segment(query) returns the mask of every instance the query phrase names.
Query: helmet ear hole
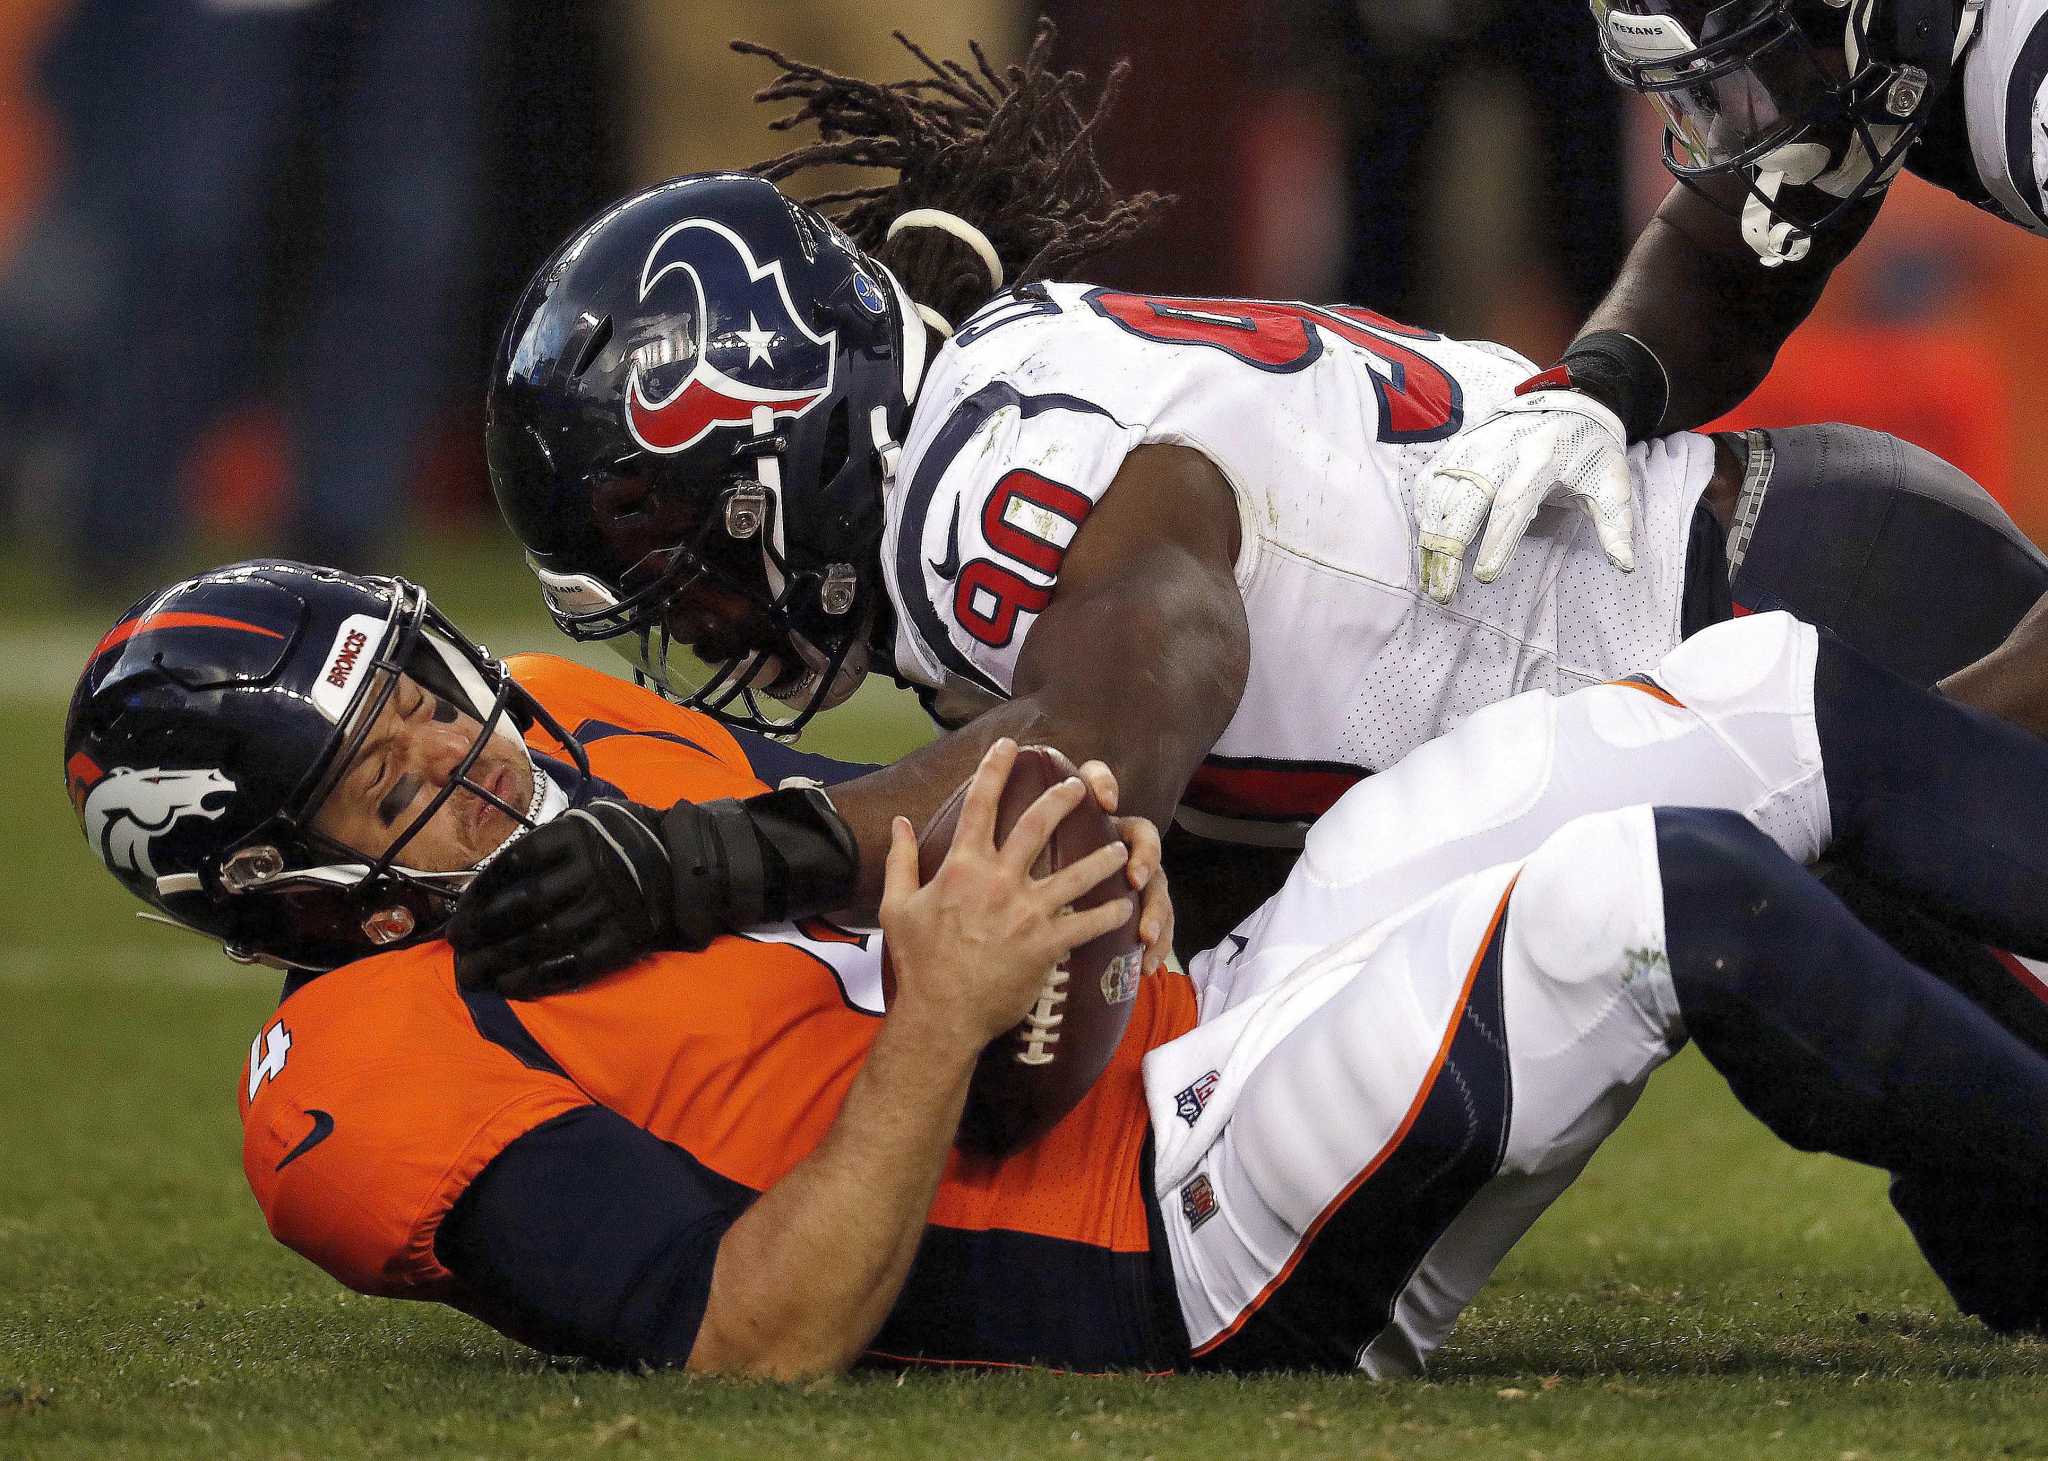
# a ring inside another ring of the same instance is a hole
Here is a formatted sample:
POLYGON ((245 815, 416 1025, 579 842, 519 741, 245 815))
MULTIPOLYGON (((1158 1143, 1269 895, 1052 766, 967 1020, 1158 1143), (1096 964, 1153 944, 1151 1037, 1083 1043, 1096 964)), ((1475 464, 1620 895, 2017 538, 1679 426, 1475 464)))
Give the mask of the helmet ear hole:
POLYGON ((848 403, 843 397, 835 406, 828 421, 821 451, 819 480, 825 484, 833 481, 846 464, 850 453, 850 432, 848 403))
POLYGON ((613 322, 610 315, 606 315, 591 328, 573 362, 570 371, 570 379, 577 379, 585 374, 611 340, 613 333, 613 322))

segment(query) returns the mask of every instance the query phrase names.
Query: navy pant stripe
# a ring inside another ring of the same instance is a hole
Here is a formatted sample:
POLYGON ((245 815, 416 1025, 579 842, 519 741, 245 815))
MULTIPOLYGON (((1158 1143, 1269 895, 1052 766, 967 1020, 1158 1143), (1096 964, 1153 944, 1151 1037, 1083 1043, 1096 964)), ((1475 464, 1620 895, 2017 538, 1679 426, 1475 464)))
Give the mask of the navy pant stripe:
POLYGON ((1499 1168, 1509 1128, 1512 1098, 1503 1002, 1502 963, 1507 919, 1500 918, 1486 942, 1442 1065, 1397 1147, 1320 1222, 1284 1280, 1229 1337, 1203 1351, 1196 1364, 1235 1370, 1283 1368, 1348 1368, 1388 1324, 1400 1293, 1443 1232, 1499 1168))

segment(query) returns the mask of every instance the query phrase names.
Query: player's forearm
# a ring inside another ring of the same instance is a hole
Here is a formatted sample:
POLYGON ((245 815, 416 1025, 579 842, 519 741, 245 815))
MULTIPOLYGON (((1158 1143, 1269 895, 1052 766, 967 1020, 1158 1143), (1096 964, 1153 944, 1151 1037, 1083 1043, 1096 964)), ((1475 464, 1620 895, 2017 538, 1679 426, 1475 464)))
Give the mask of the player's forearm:
POLYGON ((1816 240, 1806 260, 1766 270, 1742 241, 1735 218, 1677 186, 1634 245, 1616 281, 1581 333, 1614 329, 1636 337, 1659 358, 1669 382, 1666 407, 1658 430, 1665 433, 1697 427, 1736 406, 1762 382, 1786 338, 1811 312, 1833 267, 1869 226, 1866 215, 1816 240))
POLYGON ((966 727, 876 773, 834 788, 832 801, 853 829, 860 847, 862 900, 871 907, 879 895, 890 817, 901 814, 920 827, 968 775, 997 736, 1054 746, 1078 763, 1094 759, 1107 763, 1119 782, 1118 812, 1166 825, 1189 779, 1235 711, 1249 672, 1249 629, 1233 569, 1239 546, 1237 509, 1230 486, 1207 458, 1187 448, 1154 446, 1134 451, 1066 554, 1057 592, 1024 641, 1014 672, 1013 698, 983 713, 966 727))
POLYGON ((883 768, 831 788, 831 802, 854 834, 860 859, 856 901, 843 911, 858 922, 872 923, 878 909, 892 817, 901 815, 920 829, 975 768, 993 740, 1007 734, 1022 744, 1047 743, 1067 749, 1058 739, 1059 728, 1049 723, 1036 705, 1028 701, 1010 701, 883 768))
POLYGON ((1236 704, 1237 686, 1210 686, 1208 709, 1176 710, 1169 685, 1151 685, 1140 675, 1127 694, 1113 700, 1078 682, 1088 676, 1075 676, 1004 704, 893 765, 832 789, 832 803, 853 831, 860 850, 859 900, 845 912, 863 921, 873 918, 880 895, 890 819, 899 814, 921 827, 972 772, 991 743, 1005 735, 1023 744, 1050 744, 1078 763, 1097 758, 1109 766, 1118 780, 1120 814, 1143 816, 1165 827, 1190 777, 1236 704))
POLYGON ((689 1361, 690 1369, 782 1379, 839 1372, 857 1360, 888 1315, 909 1272, 960 1117, 976 1053, 971 1043, 921 1026, 912 1010, 887 1020, 822 1144, 751 1205, 721 1240, 707 1309, 689 1361))
POLYGON ((2042 666, 2048 663, 2048 599, 2041 600, 2022 619, 2005 641, 1988 655, 1941 680, 1936 689, 1953 701, 1985 711, 2040 737, 2048 739, 2048 679, 2043 679, 2042 666))
POLYGON ((1803 314, 1775 319, 1741 299, 1748 282, 1735 273, 1744 267, 1762 273, 1755 261, 1729 260, 1700 248, 1691 237, 1661 217, 1653 219, 1630 253, 1616 283, 1588 321, 1584 333, 1610 329, 1631 335, 1648 347, 1664 367, 1669 389, 1659 432, 1691 429, 1722 414, 1752 392, 1768 371, 1779 347, 1803 314))

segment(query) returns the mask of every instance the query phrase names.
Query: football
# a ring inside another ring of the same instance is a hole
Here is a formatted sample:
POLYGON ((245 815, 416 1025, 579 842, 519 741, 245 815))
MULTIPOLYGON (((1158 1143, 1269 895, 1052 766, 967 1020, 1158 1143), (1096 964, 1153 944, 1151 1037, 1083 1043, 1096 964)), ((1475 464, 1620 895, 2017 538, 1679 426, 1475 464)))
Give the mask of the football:
MULTIPOLYGON (((1138 990, 1142 959, 1134 900, 1132 916, 1116 930, 1075 948, 1065 962, 1048 969, 1039 997, 1024 1019, 985 1048, 977 1064, 955 1143, 963 1150, 986 1155, 1002 1155, 1029 1143, 1056 1124, 1092 1087, 1121 1040, 1138 990)), ((996 813, 998 845, 1042 792, 1075 773, 1074 763, 1051 746, 1020 746, 996 813)), ((1117 838, 1111 819, 1088 798, 1061 822, 1032 872, 1039 878, 1076 861, 1117 838)), ((967 786, 964 782, 925 826, 919 841, 920 879, 931 879, 951 847, 967 786)), ((1074 907, 1092 907, 1125 894, 1129 888, 1120 871, 1077 899, 1074 907)), ((884 959, 885 997, 893 994, 893 971, 884 959)))

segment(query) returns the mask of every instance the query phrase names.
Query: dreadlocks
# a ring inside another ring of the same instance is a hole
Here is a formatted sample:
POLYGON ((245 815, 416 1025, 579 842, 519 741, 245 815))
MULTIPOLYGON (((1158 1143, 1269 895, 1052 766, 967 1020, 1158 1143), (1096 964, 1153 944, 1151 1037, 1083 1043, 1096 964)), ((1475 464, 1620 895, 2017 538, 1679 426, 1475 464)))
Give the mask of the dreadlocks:
POLYGON ((896 180, 821 194, 804 200, 828 213, 860 246, 889 266, 915 300, 957 323, 992 297, 995 287, 981 258, 959 239, 927 228, 886 237, 891 222, 912 209, 931 208, 957 215, 983 231, 1014 284, 1050 278, 1140 232, 1168 199, 1151 191, 1120 197, 1105 178, 1095 155, 1093 137, 1128 72, 1128 62, 1117 63, 1091 110, 1075 100, 1086 78, 1050 68, 1054 27, 1042 19, 1024 62, 997 71, 978 43, 969 43, 975 65, 936 60, 899 31, 892 34, 929 74, 889 84, 837 75, 749 41, 732 41, 735 51, 764 57, 782 68, 782 75, 755 95, 762 102, 798 101, 798 110, 770 124, 779 131, 815 122, 820 140, 757 165, 753 170, 775 182, 824 164, 896 170, 896 180))

